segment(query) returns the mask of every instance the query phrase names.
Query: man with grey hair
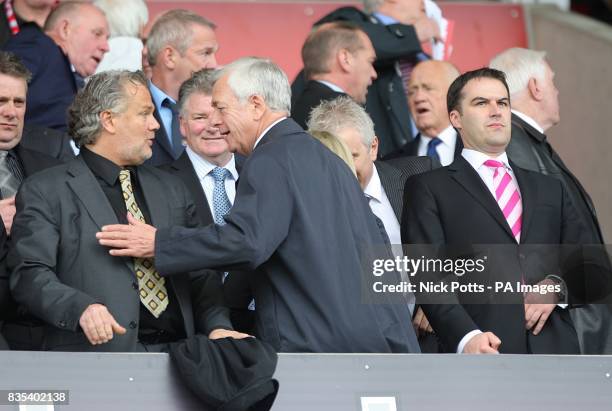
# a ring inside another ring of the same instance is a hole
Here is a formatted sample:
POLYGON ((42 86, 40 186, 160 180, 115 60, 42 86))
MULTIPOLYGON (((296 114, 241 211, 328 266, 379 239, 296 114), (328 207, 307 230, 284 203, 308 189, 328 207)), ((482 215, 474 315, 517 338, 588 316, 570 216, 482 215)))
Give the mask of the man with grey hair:
MULTIPOLYGON (((394 0, 372 1, 364 0, 365 12, 353 6, 342 7, 332 12, 316 22, 314 26, 335 21, 347 21, 355 23, 365 31, 372 43, 377 59, 375 65, 377 77, 372 83, 367 95, 366 108, 374 123, 376 132, 380 142, 379 157, 382 157, 401 147, 414 138, 407 101, 407 82, 412 68, 418 61, 429 58, 422 52, 421 43, 440 37, 437 23, 425 15, 423 0, 394 0)), ((293 85, 294 102, 304 88, 303 78, 298 77, 293 85)))
POLYGON ((29 85, 27 99, 26 123, 49 128, 63 132, 67 131, 66 113, 77 92, 84 84, 84 79, 94 73, 103 56, 108 50, 109 29, 105 15, 99 8, 88 2, 82 1, 64 1, 47 18, 43 31, 34 25, 26 25, 5 45, 5 50, 12 51, 21 59, 32 74, 32 80, 29 85))
POLYGON ((233 332, 226 311, 215 304, 220 280, 218 276, 201 273, 183 273, 167 280, 159 276, 153 259, 116 259, 96 243, 95 232, 107 223, 145 221, 161 228, 175 225, 196 226, 194 206, 187 190, 177 178, 154 168, 141 165, 150 156, 154 132, 159 126, 153 115, 153 105, 143 72, 111 71, 94 75, 76 98, 69 112, 71 134, 81 149, 79 157, 64 165, 53 168, 26 181, 17 196, 17 213, 14 224, 14 248, 9 252, 8 267, 12 270, 10 282, 14 298, 46 323, 45 349, 77 351, 157 351, 165 349, 166 344, 199 333, 206 333, 212 338, 243 335, 233 332))
POLYGON ((348 95, 360 104, 365 104, 368 88, 377 75, 373 66, 376 56, 370 40, 366 34, 355 23, 345 22, 332 22, 316 27, 307 38, 302 48, 302 57, 305 77, 308 81, 304 90, 292 105, 291 117, 305 129, 310 111, 322 101, 329 100, 342 95, 348 95))
MULTIPOLYGON (((186 146, 184 153, 171 164, 162 166, 163 169, 179 177, 185 184, 191 193, 195 203, 200 223, 203 227, 212 223, 225 224, 224 216, 233 205, 236 193, 236 186, 244 157, 231 153, 227 142, 221 135, 218 127, 212 124, 212 93, 214 69, 204 69, 197 72, 188 80, 181 85, 178 104, 180 113, 181 132, 185 138, 186 146)), ((242 301, 243 292, 238 293, 235 286, 246 285, 239 288, 250 294, 247 277, 241 272, 232 271, 231 275, 225 277, 223 289, 234 327, 241 330, 252 330, 253 314, 251 310, 247 310, 250 300, 247 295, 246 301, 242 301)))
MULTIPOLYGON (((490 63, 491 67, 505 72, 512 100, 512 127, 511 140, 507 149, 508 157, 519 167, 552 176, 559 180, 569 194, 571 200, 578 213, 592 244, 604 244, 603 237, 594 205, 588 193, 578 179, 564 163, 562 159, 547 140, 545 132, 560 121, 558 94, 554 81, 555 74, 546 60, 546 52, 518 48, 510 48, 494 57, 490 63)), ((610 330, 611 311, 608 306, 588 305, 571 311, 581 340, 581 348, 584 353, 593 354, 612 353, 612 334, 610 330)))
POLYGON ((179 112, 176 106, 178 99, 179 89, 182 83, 190 78, 193 73, 205 68, 215 68, 217 64, 215 56, 218 49, 214 23, 191 11, 180 9, 173 9, 158 17, 151 29, 146 42, 148 58, 152 73, 150 84, 150 90, 155 107, 155 116, 161 127, 157 130, 153 147, 153 155, 148 162, 153 165, 169 164, 180 157, 184 150, 183 137, 180 130, 179 112))
MULTIPOLYGON (((400 230, 400 224, 402 216, 405 182, 411 176, 432 170, 431 161, 428 157, 409 157, 402 159, 402 163, 395 166, 385 162, 377 161, 378 139, 375 135, 373 122, 363 108, 348 97, 339 97, 332 100, 323 102, 312 110, 308 126, 309 131, 323 131, 331 133, 341 139, 351 151, 358 179, 361 187, 375 216, 379 218, 383 225, 391 244, 398 245, 402 244, 400 230)), ((422 309, 415 316, 415 327, 420 327, 423 316, 422 309)), ((414 306, 414 296, 411 292, 409 299, 411 310, 414 306)), ((418 331, 427 331, 426 319, 423 323, 424 328, 418 331)), ((398 254, 402 250, 395 250, 398 254)))
POLYGON ((104 55, 104 57, 98 66, 96 72, 105 71, 115 69, 123 69, 133 71, 142 69, 142 60, 143 42, 141 39, 149 17, 147 5, 144 0, 95 0, 94 4, 105 12, 109 25, 110 32, 109 45, 109 52, 104 55))
POLYGON ((225 67, 219 74, 213 88, 213 123, 227 140, 231 150, 249 156, 242 170, 234 205, 224 219, 226 224, 194 229, 175 227, 157 230, 145 224, 106 226, 98 235, 101 244, 111 247, 111 255, 153 257, 161 273, 171 275, 182 270, 208 268, 222 270, 239 267, 256 270, 253 280, 257 305, 256 316, 258 337, 284 352, 420 352, 410 323, 408 306, 399 304, 364 304, 361 300, 361 258, 364 250, 384 240, 354 175, 342 160, 305 132, 288 116, 290 109, 290 88, 286 75, 271 61, 258 58, 242 58, 225 67))

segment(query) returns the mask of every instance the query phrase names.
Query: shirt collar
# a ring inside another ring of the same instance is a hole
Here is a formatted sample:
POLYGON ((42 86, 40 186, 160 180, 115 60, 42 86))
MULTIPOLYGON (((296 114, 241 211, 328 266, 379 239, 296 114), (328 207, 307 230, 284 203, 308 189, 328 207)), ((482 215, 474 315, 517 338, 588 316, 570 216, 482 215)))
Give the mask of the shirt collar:
POLYGON ((534 119, 527 115, 519 111, 515 110, 511 110, 515 115, 521 119, 534 128, 539 132, 542 134, 545 134, 543 129, 534 119))
POLYGON ((254 150, 256 148, 260 141, 271 128, 274 127, 274 126, 287 118, 286 116, 285 116, 275 121, 266 128, 258 138, 255 143, 253 147, 254 150))
MULTIPOLYGON (((192 163, 195 171, 199 179, 201 180, 211 172, 214 168, 219 166, 212 163, 206 159, 196 153, 188 146, 185 147, 186 152, 192 163)), ((239 180, 238 179, 238 173, 236 167, 235 161, 235 157, 233 154, 227 164, 221 166, 229 171, 235 181, 239 180)))
POLYGON ((88 167, 95 175, 101 178, 110 186, 114 186, 118 179, 119 174, 122 169, 121 167, 104 157, 97 154, 85 147, 81 147, 80 154, 88 167))
POLYGON ((375 164, 373 164, 373 172, 370 180, 364 190, 366 197, 375 199, 376 201, 381 202, 382 200, 382 186, 380 178, 375 164))
POLYGON ((380 23, 384 25, 387 25, 396 24, 400 22, 394 18, 384 14, 377 12, 373 13, 373 14, 380 23))
POLYGON ((327 86, 328 87, 332 90, 336 92, 345 93, 343 89, 336 85, 328 81, 324 80, 314 80, 316 81, 327 86))
POLYGON ((149 88, 153 101, 155 104, 157 110, 160 111, 163 102, 167 97, 172 103, 176 104, 176 101, 165 93, 151 82, 149 82, 149 88))
POLYGON ((504 152, 495 158, 493 158, 481 152, 471 149, 463 148, 462 153, 463 158, 476 170, 479 170, 484 164, 484 162, 491 159, 502 162, 507 169, 511 170, 506 152, 504 152))
MULTIPOLYGON (((442 142, 444 145, 451 146, 455 143, 457 136, 456 132, 452 125, 450 125, 445 129, 437 136, 442 142)), ((421 137, 426 144, 433 138, 421 133, 421 137)))

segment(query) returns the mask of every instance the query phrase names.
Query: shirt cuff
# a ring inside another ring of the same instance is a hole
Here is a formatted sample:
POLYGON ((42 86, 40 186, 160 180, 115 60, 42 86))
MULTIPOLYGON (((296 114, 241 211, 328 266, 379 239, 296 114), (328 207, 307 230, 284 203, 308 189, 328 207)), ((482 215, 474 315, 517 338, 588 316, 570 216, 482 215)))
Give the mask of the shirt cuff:
POLYGON ((465 347, 472 337, 482 333, 482 331, 478 329, 475 329, 466 334, 460 341, 457 348, 457 352, 458 354, 462 354, 465 347))

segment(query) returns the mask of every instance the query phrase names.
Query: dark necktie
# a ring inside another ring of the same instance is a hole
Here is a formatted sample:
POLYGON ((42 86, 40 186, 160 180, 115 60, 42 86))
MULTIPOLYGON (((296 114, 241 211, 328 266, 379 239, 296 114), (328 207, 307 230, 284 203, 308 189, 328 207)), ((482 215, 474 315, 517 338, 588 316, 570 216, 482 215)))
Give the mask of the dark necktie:
POLYGON ((85 80, 80 74, 75 71, 74 70, 73 74, 75 81, 75 85, 76 83, 77 90, 81 90, 85 85, 85 80))
POLYGON ((184 149, 183 142, 182 144, 183 137, 180 130, 179 114, 176 107, 176 104, 172 102, 168 97, 162 101, 162 106, 170 109, 172 113, 171 132, 170 140, 173 152, 174 159, 177 159, 183 153, 184 149))
POLYGON ((437 137, 433 137, 429 142, 427 146, 427 151, 426 155, 431 158, 433 162, 441 163, 439 155, 437 151, 437 146, 442 143, 442 140, 437 137))

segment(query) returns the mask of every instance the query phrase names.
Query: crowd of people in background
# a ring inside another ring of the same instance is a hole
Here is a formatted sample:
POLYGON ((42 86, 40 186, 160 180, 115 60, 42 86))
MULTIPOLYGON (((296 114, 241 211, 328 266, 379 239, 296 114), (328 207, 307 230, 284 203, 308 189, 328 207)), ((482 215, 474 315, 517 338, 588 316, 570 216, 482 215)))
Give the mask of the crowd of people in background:
POLYGON ((363 293, 363 256, 373 247, 391 258, 403 256, 399 244, 450 246, 490 244, 518 247, 531 244, 580 245, 604 243, 595 208, 586 190, 547 140, 546 131, 561 121, 554 72, 543 52, 519 48, 506 49, 492 59, 488 67, 462 73, 450 62, 431 59, 421 46, 442 37, 437 22, 426 14, 423 0, 364 0, 364 9, 345 6, 317 20, 301 49, 303 69, 292 84, 276 63, 264 58, 244 57, 218 68, 216 23, 192 11, 172 8, 151 20, 144 0, 47 1, 4 0, 0 12, 0 349, 31 350, 139 352, 166 351, 169 343, 201 334, 211 339, 256 337, 282 352, 601 354, 610 352, 610 306, 577 299, 573 279, 526 262, 518 251, 505 260, 510 281, 556 287, 546 302, 527 292, 514 304, 471 304, 458 295, 445 304, 430 304, 417 293, 405 292, 400 303, 390 296, 373 304, 363 293))

